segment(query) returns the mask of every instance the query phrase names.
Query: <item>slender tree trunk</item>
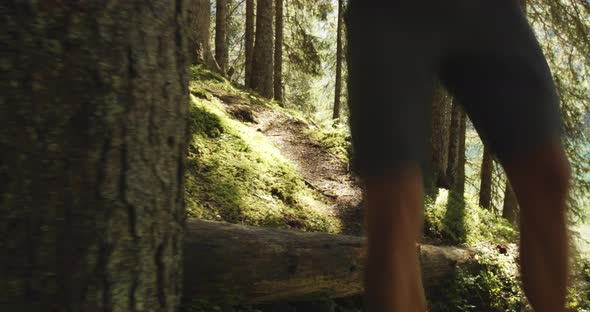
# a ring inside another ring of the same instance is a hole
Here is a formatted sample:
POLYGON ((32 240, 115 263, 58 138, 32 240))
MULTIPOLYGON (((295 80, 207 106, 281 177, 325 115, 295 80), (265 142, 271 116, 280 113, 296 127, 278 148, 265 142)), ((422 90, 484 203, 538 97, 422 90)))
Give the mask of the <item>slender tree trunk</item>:
POLYGON ((190 52, 192 56, 191 60, 193 64, 202 64, 215 72, 222 73, 221 69, 217 63, 211 51, 210 41, 210 26, 211 20, 210 11, 211 9, 209 0, 190 0, 191 4, 189 14, 191 22, 191 37, 190 52))
POLYGON ((460 135, 459 139, 458 172, 457 177, 455 185, 455 188, 458 194, 463 198, 465 190, 465 170, 466 156, 465 158, 466 152, 466 134, 467 116, 464 110, 461 110, 461 114, 460 135))
POLYGON ((256 27, 254 52, 252 64, 252 74, 251 78, 252 88, 262 96, 269 99, 273 97, 273 76, 274 72, 273 63, 273 4, 274 0, 258 0, 257 3, 256 27))
POLYGON ((227 36, 228 14, 228 0, 216 0, 216 16, 215 39, 215 58, 221 69, 225 73, 228 69, 228 51, 227 36))
POLYGON ((504 195, 504 199, 502 215, 504 218, 513 224, 517 225, 518 211, 518 204, 516 196, 513 190, 509 181, 507 179, 506 183, 504 195))
POLYGON ((452 189, 463 193, 465 178, 464 172, 465 158, 465 146, 466 118, 465 113, 460 105, 454 99, 452 105, 449 145, 449 164, 447 170, 447 176, 452 189))
POLYGON ((493 159, 490 148, 486 145, 484 145, 483 157, 481 167, 481 172, 480 179, 481 181, 479 195, 479 205, 486 209, 491 210, 492 194, 493 165, 493 159))
POLYGON ((276 19, 275 24, 276 30, 275 52, 274 57, 275 64, 274 65, 274 96, 275 100, 279 102, 282 106, 283 101, 282 80, 282 67, 283 63, 282 59, 283 49, 283 30, 284 26, 283 23, 284 19, 283 12, 283 0, 276 0, 276 19))
POLYGON ((254 38, 255 32, 254 4, 254 0, 246 0, 246 11, 245 34, 245 87, 252 88, 251 80, 252 70, 252 64, 254 48, 254 38))
POLYGON ((147 10, 144 1, 132 0, 108 2, 77 1, 75 5, 61 1, 9 1, 0 2, 3 19, 0 29, 2 69, 0 73, 0 226, 0 311, 83 311, 88 312, 121 311, 176 311, 182 284, 184 205, 184 161, 186 150, 188 97, 187 68, 188 63, 189 1, 152 0, 147 10))
POLYGON ((340 118, 341 102, 342 80, 343 49, 342 44, 343 37, 342 35, 343 29, 343 12, 344 8, 343 1, 345 0, 338 0, 337 42, 336 49, 336 68, 335 89, 335 93, 333 110, 333 114, 332 118, 335 120, 339 120, 340 118))
POLYGON ((432 102, 431 147, 431 159, 432 181, 433 187, 450 189, 450 184, 447 173, 449 162, 449 149, 451 113, 451 98, 440 84, 435 91, 432 102))

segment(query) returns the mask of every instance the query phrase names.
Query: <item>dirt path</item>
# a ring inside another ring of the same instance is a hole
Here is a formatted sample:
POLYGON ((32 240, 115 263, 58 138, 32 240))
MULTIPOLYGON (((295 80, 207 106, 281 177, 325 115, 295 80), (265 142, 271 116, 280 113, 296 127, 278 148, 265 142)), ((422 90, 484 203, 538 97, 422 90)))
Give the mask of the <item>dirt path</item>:
POLYGON ((344 231, 356 235, 360 230, 360 222, 361 218, 359 205, 362 198, 361 190, 354 178, 349 174, 348 164, 329 153, 325 147, 318 144, 305 132, 314 126, 293 118, 283 113, 261 108, 254 110, 255 117, 258 124, 251 124, 255 129, 263 134, 279 148, 284 156, 294 163, 308 185, 326 197, 329 202, 333 204, 336 213, 342 220, 344 224, 344 231))
POLYGON ((361 234, 362 212, 359 205, 362 198, 361 190, 356 181, 349 173, 348 164, 330 154, 326 148, 316 143, 306 132, 314 126, 294 118, 285 113, 273 110, 260 105, 248 105, 240 98, 217 93, 213 90, 209 90, 226 105, 226 110, 235 117, 243 121, 248 121, 251 128, 263 134, 279 148, 284 157, 292 162, 303 177, 308 186, 323 195, 328 203, 332 204, 334 215, 340 218, 343 223, 343 232, 350 234, 361 234))

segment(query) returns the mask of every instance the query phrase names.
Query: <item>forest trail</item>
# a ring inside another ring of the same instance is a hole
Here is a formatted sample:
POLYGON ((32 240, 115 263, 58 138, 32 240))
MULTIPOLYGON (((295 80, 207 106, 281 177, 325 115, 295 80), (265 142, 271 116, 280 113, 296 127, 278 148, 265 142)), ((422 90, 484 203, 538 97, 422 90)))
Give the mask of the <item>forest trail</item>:
POLYGON ((294 117, 284 112, 262 105, 248 105, 243 98, 220 92, 222 90, 215 90, 207 89, 224 104, 226 111, 236 118, 244 122, 256 131, 262 134, 270 141, 277 146, 283 156, 294 164, 308 186, 323 195, 325 201, 331 204, 334 210, 333 214, 342 220, 344 233, 360 235, 362 231, 362 210, 360 205, 362 198, 362 192, 357 180, 351 175, 347 163, 331 153, 328 148, 320 144, 309 135, 309 131, 317 128, 316 126, 294 117))

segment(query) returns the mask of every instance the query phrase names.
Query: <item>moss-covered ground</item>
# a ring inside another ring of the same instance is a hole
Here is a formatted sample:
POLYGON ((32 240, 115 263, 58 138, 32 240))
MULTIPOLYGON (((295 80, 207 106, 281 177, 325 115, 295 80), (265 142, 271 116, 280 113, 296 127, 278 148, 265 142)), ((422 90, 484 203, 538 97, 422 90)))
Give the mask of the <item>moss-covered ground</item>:
MULTIPOLYGON (((310 187, 294 164, 282 155, 278 147, 248 122, 248 111, 228 112, 227 106, 219 98, 251 107, 262 107, 288 114, 294 119, 304 121, 304 117, 296 112, 285 110, 274 104, 233 86, 223 78, 209 71, 195 67, 192 73, 190 115, 191 132, 187 165, 186 201, 189 217, 238 223, 340 233, 342 224, 325 197, 315 189, 310 187)), ((518 280, 517 251, 516 243, 518 234, 513 227, 495 213, 480 208, 472 201, 466 200, 441 189, 436 198, 425 200, 425 240, 430 243, 475 247, 479 253, 480 270, 473 272, 456 271, 443 288, 427 290, 430 311, 521 311, 526 305, 518 280)), ((365 311, 360 297, 334 300, 328 298, 322 301, 277 304, 251 307, 220 308, 218 304, 197 301, 189 308, 185 306, 187 312, 231 311, 238 312, 271 311, 342 312, 365 311)), ((348 162, 350 143, 344 128, 324 129, 311 127, 307 132, 309 139, 343 162, 348 162)), ((582 272, 573 281, 568 303, 572 311, 590 311, 590 264, 579 257, 576 262, 576 272, 582 272)))
POLYGON ((186 198, 187 210, 190 217, 254 225, 265 225, 284 228, 295 228, 303 230, 335 232, 339 232, 339 220, 330 214, 330 208, 321 195, 308 187, 293 165, 283 157, 278 149, 265 137, 226 112, 219 99, 211 94, 209 90, 222 90, 253 105, 274 105, 232 87, 225 79, 205 70, 195 68, 193 72, 195 78, 207 79, 203 82, 192 82, 190 86, 191 93, 190 114, 190 137, 187 167, 186 198))

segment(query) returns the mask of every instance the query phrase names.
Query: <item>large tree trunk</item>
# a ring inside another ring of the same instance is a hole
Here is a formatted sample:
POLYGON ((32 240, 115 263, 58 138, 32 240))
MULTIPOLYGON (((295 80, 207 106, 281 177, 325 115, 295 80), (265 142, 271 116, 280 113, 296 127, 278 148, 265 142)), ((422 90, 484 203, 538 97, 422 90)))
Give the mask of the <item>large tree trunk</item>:
POLYGON ((269 99, 273 97, 273 75, 274 73, 273 66, 273 4, 274 0, 257 0, 256 28, 254 52, 252 64, 252 73, 251 77, 252 89, 259 93, 260 95, 269 99))
MULTIPOLYGON (((188 223, 185 244, 185 272, 184 285, 185 299, 189 300, 197 298, 230 304, 250 304, 290 300, 316 299, 327 296, 334 298, 363 293, 362 277, 364 257, 364 239, 360 237, 254 227, 207 221, 195 220, 188 223)), ((423 279, 426 287, 437 287, 445 281, 457 266, 470 270, 475 262, 471 251, 450 247, 437 247, 424 245, 419 247, 423 273, 423 279)))
POLYGON ((519 209, 517 199, 509 181, 507 179, 504 194, 504 198, 502 216, 507 220, 513 224, 517 224, 518 214, 519 209))
POLYGON ((332 118, 338 121, 340 117, 341 104, 342 82, 342 75, 343 53, 343 49, 342 44, 343 38, 342 34, 343 30, 343 14, 344 6, 343 4, 344 0, 338 0, 337 32, 336 59, 336 66, 335 89, 335 93, 333 110, 333 114, 332 118))
POLYGON ((191 3, 190 8, 191 30, 191 39, 190 50, 193 64, 203 64, 208 68, 218 73, 222 73, 222 71, 214 57, 211 51, 210 40, 210 28, 211 18, 210 13, 211 7, 210 0, 189 0, 191 3))
POLYGON ((0 311, 176 311, 181 291, 184 211, 183 184, 186 149, 188 97, 187 71, 188 59, 188 1, 152 0, 149 4, 136 0, 107 2, 77 1, 76 5, 62 1, 0 1, 0 36, 3 47, 0 51, 0 197, 0 311))
POLYGON ((228 0, 216 0, 216 10, 215 45, 215 58, 221 69, 225 73, 228 69, 228 48, 227 35, 228 17, 229 5, 228 0))
POLYGON ((467 118, 465 113, 459 103, 455 100, 453 100, 451 118, 451 122, 449 134, 450 137, 449 142, 449 158, 448 160, 449 164, 447 170, 447 177, 452 189, 461 194, 463 194, 465 178, 465 144, 466 122, 467 118))
POLYGON ((275 100, 279 102, 282 107, 283 99, 282 81, 283 49, 283 35, 284 27, 283 22, 284 18, 283 13, 283 0, 276 0, 276 19, 275 23, 276 31, 275 52, 274 57, 275 64, 274 65, 274 96, 275 100))
POLYGON ((247 88, 252 88, 251 80, 252 70, 252 65, 254 46, 254 27, 255 23, 254 12, 254 0, 246 0, 246 10, 245 33, 245 81, 244 83, 247 88))
POLYGON ((433 188, 450 188, 450 183, 447 174, 449 159, 449 149, 451 113, 451 98, 440 84, 436 87, 432 102, 431 139, 431 172, 432 170, 431 184, 433 188))
POLYGON ((479 198, 479 205, 486 209, 491 210, 492 194, 493 167, 493 159, 492 154, 490 148, 486 145, 484 145, 483 157, 482 159, 480 179, 481 181, 480 185, 479 198))

